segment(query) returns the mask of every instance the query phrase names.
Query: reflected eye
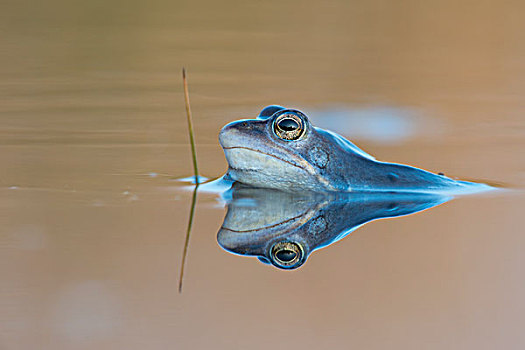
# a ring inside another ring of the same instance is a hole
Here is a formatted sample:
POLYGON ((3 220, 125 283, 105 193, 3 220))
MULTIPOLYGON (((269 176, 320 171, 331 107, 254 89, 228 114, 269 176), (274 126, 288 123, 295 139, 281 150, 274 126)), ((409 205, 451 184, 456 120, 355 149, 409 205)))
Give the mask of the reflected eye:
POLYGON ((305 123, 303 119, 298 111, 292 112, 286 112, 280 115, 275 119, 274 124, 274 131, 276 135, 280 138, 284 140, 290 141, 299 139, 303 135, 305 131, 305 123))
POLYGON ((303 251, 301 247, 297 243, 291 242, 277 242, 271 249, 271 258, 273 263, 278 267, 286 269, 290 269, 298 267, 302 264, 303 251))

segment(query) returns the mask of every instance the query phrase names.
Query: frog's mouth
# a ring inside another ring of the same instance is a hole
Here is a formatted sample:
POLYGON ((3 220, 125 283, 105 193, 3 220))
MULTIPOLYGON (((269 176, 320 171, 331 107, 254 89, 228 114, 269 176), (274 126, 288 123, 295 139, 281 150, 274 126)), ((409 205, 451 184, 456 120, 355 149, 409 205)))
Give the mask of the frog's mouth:
POLYGON ((300 169, 306 171, 305 168, 288 160, 282 158, 276 155, 252 148, 241 146, 233 146, 229 147, 223 147, 227 159, 230 167, 231 168, 239 170, 260 170, 262 165, 273 165, 275 161, 274 160, 261 158, 260 154, 266 157, 271 157, 279 161, 300 169))
POLYGON ((223 149, 230 168, 232 169, 248 171, 260 171, 264 173, 282 173, 282 168, 287 168, 295 172, 304 172, 308 173, 310 169, 304 161, 295 155, 265 142, 267 136, 263 133, 256 133, 251 129, 245 129, 244 123, 239 121, 228 124, 224 127, 219 134, 219 141, 223 149))
POLYGON ((236 181, 257 187, 285 189, 292 189, 301 188, 314 190, 315 189, 331 189, 327 181, 313 171, 308 165, 302 164, 301 160, 294 158, 290 160, 284 158, 279 155, 244 146, 227 146, 223 148, 229 167, 228 173, 231 178, 236 181))

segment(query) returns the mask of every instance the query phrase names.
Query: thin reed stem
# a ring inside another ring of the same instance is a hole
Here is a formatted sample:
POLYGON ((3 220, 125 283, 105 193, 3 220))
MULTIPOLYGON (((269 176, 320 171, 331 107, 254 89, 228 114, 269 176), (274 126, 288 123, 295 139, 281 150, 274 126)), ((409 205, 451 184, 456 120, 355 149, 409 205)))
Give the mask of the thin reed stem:
POLYGON ((189 97, 189 93, 187 80, 185 67, 182 71, 185 102, 186 111, 188 128, 192 154, 195 182, 197 184, 199 184, 199 174, 197 162, 196 148, 194 138, 193 125, 192 120, 192 116, 189 97))

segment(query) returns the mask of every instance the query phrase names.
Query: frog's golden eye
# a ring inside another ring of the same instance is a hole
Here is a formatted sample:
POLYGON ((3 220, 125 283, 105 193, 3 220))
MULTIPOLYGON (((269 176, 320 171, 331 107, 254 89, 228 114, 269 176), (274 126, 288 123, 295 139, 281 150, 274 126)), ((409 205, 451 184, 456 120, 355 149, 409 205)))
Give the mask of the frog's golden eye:
POLYGON ((283 241, 277 243, 273 245, 270 251, 271 253, 271 262, 278 267, 285 269, 293 269, 298 267, 303 264, 303 260, 304 252, 300 245, 294 242, 289 242, 283 241))
POLYGON ((305 134, 306 124, 304 115, 298 111, 292 110, 284 110, 276 113, 276 114, 280 114, 275 118, 273 125, 273 129, 275 134, 280 138, 284 140, 291 141, 298 139, 305 134))

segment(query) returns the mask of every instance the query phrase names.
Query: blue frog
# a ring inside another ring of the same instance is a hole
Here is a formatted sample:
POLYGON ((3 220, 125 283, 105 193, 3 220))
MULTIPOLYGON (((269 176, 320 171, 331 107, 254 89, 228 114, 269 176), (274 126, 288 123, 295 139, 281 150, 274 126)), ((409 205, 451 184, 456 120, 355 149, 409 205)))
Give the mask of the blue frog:
POLYGON ((264 108, 256 119, 238 120, 227 125, 220 131, 219 140, 229 165, 226 178, 254 187, 276 189, 291 192, 303 191, 324 192, 355 192, 363 191, 437 193, 456 194, 476 192, 491 189, 488 185, 472 182, 455 180, 442 174, 436 174, 407 165, 379 161, 336 133, 313 126, 306 115, 300 111, 279 106, 269 106, 264 108))

